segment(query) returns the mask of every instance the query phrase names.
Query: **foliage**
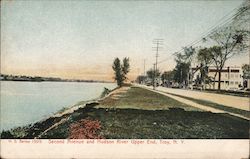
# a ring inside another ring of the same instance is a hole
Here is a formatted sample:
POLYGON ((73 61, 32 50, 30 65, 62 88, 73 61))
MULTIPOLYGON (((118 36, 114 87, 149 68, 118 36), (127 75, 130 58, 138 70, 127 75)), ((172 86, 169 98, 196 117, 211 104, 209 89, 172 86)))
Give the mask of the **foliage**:
POLYGON ((200 49, 198 52, 197 58, 199 63, 203 64, 205 66, 209 66, 212 62, 213 55, 212 54, 210 49, 205 47, 205 48, 200 49))
POLYGON ((159 77, 160 76, 160 72, 157 68, 157 70, 153 69, 151 69, 147 71, 147 76, 151 79, 156 78, 154 77, 159 77))
POLYGON ((100 121, 97 120, 83 119, 79 121, 79 122, 71 124, 70 127, 70 134, 69 138, 72 139, 100 139, 104 138, 102 137, 99 135, 98 136, 98 132, 101 128, 101 126, 100 121))
POLYGON ((156 69, 151 69, 146 72, 147 73, 147 77, 153 80, 151 81, 154 82, 154 79, 160 76, 161 73, 160 73, 159 69, 155 70, 156 69))
POLYGON ((246 30, 250 31, 249 28, 250 30, 249 26, 250 24, 250 2, 249 0, 245 0, 240 7, 235 15, 233 19, 233 25, 240 29, 246 30))
POLYGON ((1 134, 1 139, 10 139, 14 138, 13 134, 8 130, 6 131, 2 131, 1 134))
POLYGON ((197 58, 198 62, 200 63, 199 70, 201 74, 201 83, 205 83, 208 84, 211 80, 209 76, 208 75, 208 68, 213 62, 213 55, 210 48, 205 48, 207 47, 203 48, 198 51, 197 58))
POLYGON ((146 80, 147 76, 146 76, 141 75, 137 77, 136 81, 139 83, 141 83, 146 80))
POLYGON ((122 73, 124 81, 125 80, 127 79, 126 75, 130 70, 129 58, 125 57, 123 60, 122 73))
POLYGON ((113 66, 112 67, 115 72, 115 80, 117 81, 117 85, 120 86, 122 85, 123 78, 122 77, 121 66, 120 59, 118 58, 116 58, 113 63, 113 66))
POLYGON ((174 74, 174 72, 172 71, 166 71, 162 73, 161 78, 163 82, 165 81, 169 81, 173 80, 174 74))
POLYGON ((187 51, 184 52, 184 54, 178 53, 180 54, 176 54, 176 59, 175 57, 176 65, 173 71, 173 75, 174 73, 173 77, 174 81, 179 83, 183 83, 187 84, 187 79, 189 72, 189 70, 191 63, 192 60, 191 60, 194 53, 194 50, 192 49, 183 49, 187 51))
POLYGON ((220 90, 221 72, 221 71, 225 65, 226 61, 236 55, 244 52, 244 50, 248 47, 247 44, 248 39, 249 35, 248 31, 242 30, 238 30, 232 26, 229 26, 218 29, 209 37, 217 43, 217 47, 216 45, 210 48, 211 53, 212 51, 213 61, 217 69, 218 75, 218 90, 220 90))
POLYGON ((152 81, 152 86, 154 84, 155 80, 155 79, 159 77, 161 73, 160 73, 159 69, 156 70, 151 68, 151 69, 146 72, 147 73, 147 77, 151 79, 152 81))
POLYGON ((250 64, 245 64, 242 66, 243 74, 243 78, 246 79, 250 79, 250 64))
POLYGON ((104 97, 112 91, 107 88, 105 86, 104 89, 100 97, 103 98, 104 97))
POLYGON ((127 57, 123 59, 123 63, 122 65, 119 58, 115 58, 114 63, 113 61, 113 65, 112 67, 115 72, 115 80, 117 81, 117 85, 120 87, 122 86, 124 82, 127 78, 126 76, 127 74, 130 70, 129 57, 128 59, 127 57))
MULTIPOLYGON (((249 38, 250 32, 249 27, 250 23, 250 1, 246 0, 241 6, 233 17, 232 21, 227 25, 226 26, 222 26, 214 30, 209 36, 213 43, 214 42, 210 48, 204 48, 198 51, 197 59, 200 63, 202 67, 201 68, 204 74, 204 68, 206 68, 210 65, 214 65, 215 66, 217 71, 216 72, 213 78, 214 82, 218 74, 218 90, 220 90, 221 72, 227 61, 229 59, 240 53, 246 53, 249 48, 249 38)), ((204 40, 207 41, 207 39, 204 40)))
POLYGON ((177 64, 174 69, 174 77, 173 77, 175 82, 182 83, 187 83, 187 79, 189 71, 190 65, 190 63, 181 62, 177 63, 177 64))
POLYGON ((201 82, 204 83, 208 83, 212 80, 209 78, 213 78, 213 81, 215 81, 215 78, 217 74, 217 71, 214 76, 215 77, 209 77, 208 74, 208 67, 213 63, 218 61, 212 61, 215 59, 220 55, 220 52, 221 48, 216 46, 213 47, 209 48, 206 48, 206 47, 199 50, 197 55, 197 59, 200 64, 199 68, 201 75, 201 82))
POLYGON ((184 48, 184 53, 182 57, 185 62, 187 62, 191 63, 196 52, 195 47, 194 49, 191 45, 191 47, 184 47, 183 50, 184 48))

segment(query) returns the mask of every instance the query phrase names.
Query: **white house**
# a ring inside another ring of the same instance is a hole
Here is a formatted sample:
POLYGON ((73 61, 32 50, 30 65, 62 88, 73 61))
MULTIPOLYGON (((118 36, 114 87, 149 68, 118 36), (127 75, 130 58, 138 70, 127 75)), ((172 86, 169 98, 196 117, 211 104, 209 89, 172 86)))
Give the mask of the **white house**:
MULTIPOLYGON (((237 67, 235 66, 233 67, 226 67, 222 69, 221 74, 221 82, 220 80, 222 90, 233 90, 241 88, 243 85, 243 73, 241 67, 237 67)), ((213 84, 213 82, 209 84, 202 84, 204 85, 206 89, 217 89, 219 81, 218 80, 219 77, 218 72, 214 81, 215 83, 214 87, 213 84)), ((195 84, 200 77, 201 76, 200 71, 197 70, 197 68, 192 68, 193 72, 194 72, 192 82, 192 84, 195 84)), ((209 67, 207 73, 209 78, 213 79, 216 73, 217 72, 215 67, 209 67)))

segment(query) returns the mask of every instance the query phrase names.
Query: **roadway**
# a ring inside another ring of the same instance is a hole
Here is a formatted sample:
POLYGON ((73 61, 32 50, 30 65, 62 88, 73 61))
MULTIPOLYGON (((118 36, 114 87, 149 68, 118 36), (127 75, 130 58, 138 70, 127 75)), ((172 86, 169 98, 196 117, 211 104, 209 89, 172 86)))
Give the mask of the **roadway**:
MULTIPOLYGON (((185 96, 183 97, 188 97, 196 99, 204 100, 219 104, 226 106, 249 111, 250 109, 250 98, 246 97, 240 97, 236 96, 228 95, 213 93, 209 93, 200 91, 192 90, 180 89, 168 88, 159 86, 159 87, 156 88, 156 91, 160 91, 166 93, 170 93, 176 95, 185 96)), ((142 87, 153 89, 152 86, 139 85, 142 87)))

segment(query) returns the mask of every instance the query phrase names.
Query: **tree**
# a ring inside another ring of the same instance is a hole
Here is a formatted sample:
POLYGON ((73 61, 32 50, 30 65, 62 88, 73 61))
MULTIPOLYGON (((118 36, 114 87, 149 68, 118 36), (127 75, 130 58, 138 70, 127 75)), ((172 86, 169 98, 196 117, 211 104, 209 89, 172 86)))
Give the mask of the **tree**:
POLYGON ((147 76, 151 79, 153 79, 155 76, 158 77, 160 76, 160 73, 158 69, 156 71, 153 69, 151 69, 147 71, 147 76))
POLYGON ((226 26, 223 27, 223 26, 217 29, 210 35, 210 39, 211 39, 216 42, 217 47, 215 51, 217 55, 213 60, 217 63, 215 64, 218 69, 219 81, 218 86, 218 90, 220 90, 221 71, 225 64, 227 60, 240 53, 244 53, 248 52, 249 43, 250 27, 249 29, 250 21, 250 1, 246 0, 246 1, 242 3, 242 4, 236 13, 233 17, 232 21, 226 26))
POLYGON ((173 80, 173 71, 164 71, 161 76, 161 78, 164 82, 164 80, 170 80, 168 81, 173 80))
POLYGON ((210 38, 217 42, 218 45, 216 46, 211 47, 210 50, 211 51, 213 56, 213 60, 217 69, 218 75, 218 90, 222 89, 221 88, 221 72, 227 60, 238 54, 245 51, 243 51, 247 46, 245 42, 244 42, 248 35, 245 31, 241 30, 235 30, 231 27, 226 27, 224 28, 219 30, 213 33, 212 37, 210 38))
POLYGON ((122 73, 123 80, 125 81, 127 78, 126 76, 127 74, 130 70, 129 58, 127 57, 126 56, 123 60, 122 73))
POLYGON ((139 75, 136 80, 136 82, 140 83, 138 84, 144 83, 147 77, 143 75, 139 75))
POLYGON ((243 74, 243 78, 246 79, 250 79, 250 65, 249 64, 245 64, 242 66, 243 74))
POLYGON ((213 61, 212 60, 213 56, 210 49, 205 47, 206 48, 203 48, 199 50, 197 55, 197 59, 199 63, 203 64, 203 66, 207 66, 211 65, 213 61))
POLYGON ((115 72, 115 79, 117 82, 117 84, 120 88, 122 85, 122 80, 123 82, 121 67, 120 59, 119 58, 115 58, 114 63, 113 61, 113 66, 112 67, 115 72))
POLYGON ((187 85, 189 84, 189 79, 192 79, 193 74, 191 72, 191 75, 189 70, 193 61, 194 57, 196 53, 196 49, 191 46, 192 47, 185 47, 183 48, 184 52, 183 54, 181 53, 177 53, 175 58, 176 66, 174 70, 174 80, 179 83, 181 83, 187 85), (185 67, 187 68, 184 68, 185 67))
POLYGON ((232 23, 238 28, 245 29, 243 30, 248 30, 249 32, 250 28, 249 29, 250 21, 250 2, 249 0, 245 0, 239 8, 237 12, 234 16, 233 21, 232 23))
POLYGON ((214 65, 215 63, 216 70, 215 74, 213 78, 214 84, 215 86, 215 80, 217 76, 218 73, 218 90, 220 90, 221 86, 221 73, 227 59, 225 55, 224 55, 222 51, 222 47, 220 46, 214 46, 209 48, 209 51, 211 54, 214 65))
POLYGON ((152 85, 153 85, 156 78, 160 76, 160 71, 157 69, 158 70, 152 69, 148 70, 147 73, 148 79, 149 77, 152 81, 152 85))
POLYGON ((169 84, 171 80, 172 82, 174 75, 173 73, 175 72, 171 71, 166 71, 162 73, 161 78, 163 84, 169 84))
POLYGON ((187 72, 187 78, 186 76, 187 80, 187 83, 185 84, 189 85, 190 84, 190 80, 191 78, 191 83, 192 85, 193 73, 193 72, 189 70, 192 66, 191 65, 193 62, 194 57, 196 53, 195 47, 194 49, 191 45, 190 47, 184 47, 184 60, 186 64, 189 64, 189 68, 187 72))
POLYGON ((181 62, 177 63, 177 64, 174 69, 174 77, 173 77, 175 82, 178 82, 180 84, 185 84, 186 86, 187 82, 188 73, 189 71, 190 63, 181 62))
MULTIPOLYGON (((213 62, 212 57, 213 59, 213 56, 210 49, 205 47, 206 48, 203 48, 199 50, 197 55, 197 59, 200 64, 199 68, 201 75, 201 83, 205 84, 205 87, 210 81, 210 77, 208 75, 208 68, 213 62)), ((213 81, 215 80, 216 74, 215 76, 213 81)))
POLYGON ((191 47, 185 47, 183 48, 184 52, 184 55, 182 56, 183 60, 186 60, 184 61, 188 62, 192 63, 194 56, 196 52, 195 47, 194 49, 191 45, 191 47))
POLYGON ((250 65, 248 64, 244 64, 243 66, 242 64, 243 76, 243 87, 245 88, 250 87, 248 85, 248 81, 250 78, 250 65))
POLYGON ((188 84, 187 80, 188 81, 190 65, 191 64, 190 62, 191 58, 189 57, 193 56, 193 52, 192 54, 188 52, 184 51, 186 52, 184 54, 178 53, 180 54, 176 54, 176 59, 175 57, 176 65, 174 69, 173 77, 174 81, 180 83, 178 84, 183 84, 187 85, 188 84))
POLYGON ((127 78, 126 76, 127 74, 130 70, 129 57, 128 59, 127 57, 123 59, 123 63, 122 65, 119 58, 115 58, 114 63, 113 61, 113 65, 112 67, 115 73, 115 80, 117 81, 117 85, 120 87, 122 86, 124 82, 127 78))

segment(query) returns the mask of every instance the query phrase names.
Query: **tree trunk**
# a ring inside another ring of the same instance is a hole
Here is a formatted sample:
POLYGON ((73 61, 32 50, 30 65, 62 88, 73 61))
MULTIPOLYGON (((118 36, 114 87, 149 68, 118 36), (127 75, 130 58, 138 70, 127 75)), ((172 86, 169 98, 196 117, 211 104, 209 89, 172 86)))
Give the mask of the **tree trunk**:
POLYGON ((219 70, 218 74, 219 72, 218 76, 219 74, 218 79, 218 90, 221 90, 221 70, 219 70))

